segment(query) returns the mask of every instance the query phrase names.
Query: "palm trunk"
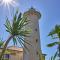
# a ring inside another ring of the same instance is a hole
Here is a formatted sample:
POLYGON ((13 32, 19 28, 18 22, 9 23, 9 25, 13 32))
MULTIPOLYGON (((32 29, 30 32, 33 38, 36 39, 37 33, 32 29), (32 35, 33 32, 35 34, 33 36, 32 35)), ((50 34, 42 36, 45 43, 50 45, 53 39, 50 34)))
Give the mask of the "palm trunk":
POLYGON ((7 40, 2 51, 0 56, 0 60, 2 60, 2 56, 3 56, 7 46, 10 41, 14 36, 10 36, 7 40))

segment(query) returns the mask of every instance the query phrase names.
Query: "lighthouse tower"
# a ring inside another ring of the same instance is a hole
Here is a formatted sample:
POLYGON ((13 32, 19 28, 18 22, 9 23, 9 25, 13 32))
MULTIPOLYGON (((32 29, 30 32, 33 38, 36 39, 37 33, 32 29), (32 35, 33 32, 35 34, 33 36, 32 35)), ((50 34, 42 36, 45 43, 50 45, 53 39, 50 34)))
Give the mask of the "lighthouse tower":
MULTIPOLYGON (((41 50, 41 47, 40 47, 41 45, 40 45, 40 36, 39 36, 39 24, 38 21, 41 18, 41 14, 33 8, 29 9, 27 12, 24 13, 24 16, 27 16, 27 19, 30 20, 30 23, 27 26, 26 28, 31 28, 32 31, 31 31, 31 33, 29 37, 25 38, 26 41, 29 42, 31 45, 29 45, 25 43, 26 46, 27 46, 27 47, 30 50, 26 52, 24 51, 24 57, 23 57, 23 60, 39 60, 39 50, 41 50), (31 46, 32 45, 32 46, 31 46)), ((25 49, 24 49, 25 50, 25 49)))

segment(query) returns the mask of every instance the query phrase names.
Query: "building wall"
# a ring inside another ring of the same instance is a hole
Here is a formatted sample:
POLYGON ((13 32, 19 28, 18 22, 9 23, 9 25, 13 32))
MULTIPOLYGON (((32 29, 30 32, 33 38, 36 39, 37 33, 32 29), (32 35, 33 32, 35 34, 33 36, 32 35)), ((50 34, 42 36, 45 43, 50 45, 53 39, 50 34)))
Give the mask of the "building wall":
POLYGON ((23 60, 23 52, 15 52, 15 54, 11 54, 10 57, 10 59, 8 60, 23 60))
MULTIPOLYGON (((13 50, 11 49, 6 50, 8 51, 8 53, 3 54, 5 55, 8 54, 9 56, 9 60, 23 60, 23 48, 16 48, 14 49, 13 47, 13 50), (16 51, 16 49, 17 49, 17 50, 16 51), (19 50, 18 51, 18 49, 19 49, 19 50), (20 50, 21 50, 21 51, 20 52, 20 50), (9 52, 9 51, 10 51, 11 52, 9 52)), ((0 49, 0 54, 2 50, 3 49, 0 49)))

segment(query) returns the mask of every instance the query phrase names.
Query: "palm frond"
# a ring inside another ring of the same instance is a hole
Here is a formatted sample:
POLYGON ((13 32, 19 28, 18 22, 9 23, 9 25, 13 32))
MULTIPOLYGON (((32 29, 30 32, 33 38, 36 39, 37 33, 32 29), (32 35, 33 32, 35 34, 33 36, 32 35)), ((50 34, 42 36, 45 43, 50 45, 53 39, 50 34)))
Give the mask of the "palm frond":
POLYGON ((21 29, 26 26, 29 22, 29 20, 27 20, 27 17, 24 17, 20 20, 18 29, 21 29))
POLYGON ((48 47, 52 47, 56 45, 60 44, 60 42, 55 42, 51 43, 47 45, 48 47))
POLYGON ((59 33, 60 31, 60 25, 56 25, 55 28, 56 32, 59 33))
POLYGON ((58 55, 58 51, 56 51, 56 53, 52 56, 51 57, 49 60, 56 60, 56 58, 58 55))
POLYGON ((52 55, 51 60, 53 60, 53 56, 52 55))
POLYGON ((31 46, 33 45, 31 44, 30 43, 30 42, 24 40, 24 38, 20 37, 18 37, 21 41, 31 46))
POLYGON ((60 25, 56 25, 54 29, 48 34, 48 36, 52 36, 53 38, 53 35, 57 34, 58 36, 60 32, 60 25))
POLYGON ((58 52, 57 50, 53 57, 53 60, 55 60, 58 54, 58 52))
POLYGON ((22 19, 21 18, 22 13, 19 13, 18 17, 18 21, 22 19))
POLYGON ((6 28, 6 31, 10 33, 11 33, 12 29, 12 27, 10 21, 9 22, 8 17, 5 24, 4 24, 6 28))
POLYGON ((23 48, 24 46, 27 51, 29 51, 29 50, 23 41, 18 38, 19 39, 17 39, 20 44, 22 44, 23 48))
POLYGON ((13 18, 13 24, 16 23, 17 20, 18 10, 17 10, 13 18))
POLYGON ((54 37, 56 36, 52 37, 52 39, 58 39, 58 37, 54 37))
POLYGON ((52 36, 56 33, 54 29, 50 32, 49 32, 48 36, 52 36))

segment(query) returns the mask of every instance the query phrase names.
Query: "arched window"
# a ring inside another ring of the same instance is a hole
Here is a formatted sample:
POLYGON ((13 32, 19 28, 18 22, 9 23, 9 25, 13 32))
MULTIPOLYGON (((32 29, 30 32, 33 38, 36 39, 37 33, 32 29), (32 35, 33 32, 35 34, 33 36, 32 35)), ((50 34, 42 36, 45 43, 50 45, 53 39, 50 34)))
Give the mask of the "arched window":
POLYGON ((38 41, 38 39, 36 39, 36 44, 38 41))
POLYGON ((35 28, 35 31, 37 31, 37 28, 35 28))
POLYGON ((38 55, 39 54, 37 50, 36 54, 38 55))
POLYGON ((3 57, 3 59, 5 59, 9 60, 10 56, 9 54, 5 54, 3 57))

